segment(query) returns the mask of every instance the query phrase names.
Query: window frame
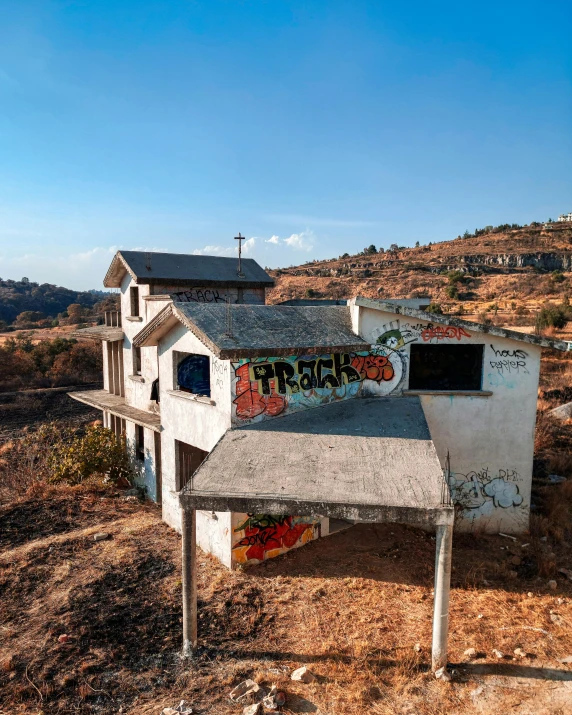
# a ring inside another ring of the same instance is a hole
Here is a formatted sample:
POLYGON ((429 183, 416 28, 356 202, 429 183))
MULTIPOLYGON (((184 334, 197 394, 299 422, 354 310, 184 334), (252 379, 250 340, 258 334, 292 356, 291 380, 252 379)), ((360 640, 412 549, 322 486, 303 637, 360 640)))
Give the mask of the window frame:
POLYGON ((484 367, 485 349, 485 345, 481 343, 451 344, 447 343, 435 344, 412 343, 410 347, 408 374, 408 385, 405 391, 408 393, 452 394, 483 395, 489 395, 493 393, 483 391, 483 385, 485 373, 484 367), (412 386, 411 382, 412 374, 413 355, 414 351, 420 353, 421 349, 429 351, 436 348, 451 348, 457 350, 465 348, 476 348, 480 353, 478 363, 480 372, 479 377, 479 387, 447 387, 441 388, 412 386))
POLYGON ((145 462, 145 430, 143 425, 135 424, 135 456, 138 462, 145 462))
POLYGON ((142 376, 142 361, 141 348, 133 345, 133 352, 132 350, 133 358, 133 375, 138 376, 142 376))
POLYGON ((140 310, 139 287, 137 286, 130 286, 130 317, 140 317, 140 310))
POLYGON ((188 483, 192 476, 209 454, 208 452, 199 448, 179 440, 175 440, 176 469, 175 470, 175 491, 180 492, 188 483))
POLYGON ((211 370, 212 369, 211 356, 207 354, 191 352, 173 351, 173 390, 179 392, 189 395, 200 397, 211 400, 212 396, 211 370), (179 384, 178 375, 179 368, 182 362, 189 357, 197 357, 202 358, 208 361, 208 380, 209 390, 207 394, 195 392, 183 387, 179 384))

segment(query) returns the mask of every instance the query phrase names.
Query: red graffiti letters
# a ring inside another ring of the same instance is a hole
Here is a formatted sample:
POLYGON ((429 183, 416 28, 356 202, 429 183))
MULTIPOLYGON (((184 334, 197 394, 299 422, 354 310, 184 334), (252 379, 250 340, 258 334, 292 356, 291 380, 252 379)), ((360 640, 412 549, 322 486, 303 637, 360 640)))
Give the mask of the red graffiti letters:
POLYGON ((313 524, 294 520, 293 516, 275 516, 263 514, 248 514, 246 521, 237 527, 234 531, 239 532, 244 530, 245 536, 233 546, 233 549, 248 547, 246 551, 246 560, 254 559, 262 561, 268 551, 293 547, 303 534, 309 529, 313 528, 313 524))
POLYGON ((438 340, 449 339, 456 339, 460 341, 462 337, 470 337, 470 334, 463 328, 455 326, 437 326, 429 325, 424 329, 422 330, 421 335, 423 341, 427 342, 434 339, 438 340))
POLYGON ((269 394, 260 394, 258 388, 258 383, 255 381, 251 382, 249 378, 249 363, 246 363, 235 370, 238 378, 236 385, 236 397, 234 401, 237 417, 241 419, 251 419, 263 413, 270 416, 275 416, 281 413, 286 407, 286 399, 275 393, 274 386, 274 379, 269 384, 269 394))
POLYGON ((352 360, 352 365, 360 375, 361 379, 369 379, 377 382, 386 381, 391 381, 394 376, 394 369, 388 357, 380 355, 369 355, 363 356, 356 354, 352 360))

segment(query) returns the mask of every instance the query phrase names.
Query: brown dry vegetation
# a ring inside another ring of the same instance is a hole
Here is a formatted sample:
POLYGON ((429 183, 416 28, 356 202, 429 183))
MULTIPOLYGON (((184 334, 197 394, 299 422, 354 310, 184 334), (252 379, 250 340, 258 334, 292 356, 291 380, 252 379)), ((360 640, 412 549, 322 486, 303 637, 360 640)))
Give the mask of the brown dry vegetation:
POLYGON ((430 534, 394 525, 361 525, 246 571, 230 573, 209 555, 198 554, 200 651, 194 662, 179 659, 181 627, 180 538, 160 520, 159 508, 95 489, 48 489, 37 486, 28 496, 2 508, 4 532, 0 574, 2 637, 0 705, 8 713, 117 713, 155 713, 185 697, 199 713, 239 713, 241 708, 228 702, 229 689, 247 676, 265 683, 277 682, 289 694, 285 712, 358 713, 470 713, 494 693, 496 712, 506 712, 519 702, 539 707, 529 712, 566 713, 562 696, 571 694, 572 672, 557 659, 572 653, 572 583, 560 577, 556 592, 535 575, 531 548, 499 537, 456 537, 451 610, 450 659, 457 673, 451 686, 435 680, 429 671, 434 541, 430 534), (305 663, 320 677, 314 685, 290 682, 288 672, 305 663), (470 664, 462 655, 466 648, 475 647, 481 656, 470 664), (113 536, 108 541, 94 542, 93 533, 104 530, 113 536), (515 683, 530 678, 526 693, 513 691, 515 683), (517 646, 530 654, 522 660, 511 657, 517 646), (507 655, 500 663, 491 654, 494 647, 507 655), (483 682, 486 690, 474 695, 483 682))
POLYGON ((546 300, 557 303, 572 292, 572 273, 564 272, 564 280, 554 278, 551 271, 532 267, 511 268, 495 263, 497 257, 550 254, 568 257, 572 252, 572 227, 567 223, 548 230, 541 227, 525 227, 501 233, 465 239, 461 238, 425 246, 369 255, 354 255, 344 258, 309 262, 303 265, 270 271, 276 281, 276 286, 270 293, 270 302, 276 303, 285 300, 308 297, 307 292, 313 292, 313 297, 340 299, 359 295, 372 298, 410 298, 429 295, 449 312, 461 312, 472 320, 484 314, 498 324, 534 325, 534 313, 546 300), (466 273, 466 280, 459 285, 459 299, 452 299, 447 296, 447 271, 460 270, 466 273))
MULTIPOLYGON (((455 672, 451 685, 435 680, 429 670, 431 633, 434 538, 428 533, 396 525, 360 525, 241 572, 230 573, 212 557, 198 552, 200 650, 191 663, 180 660, 181 617, 180 542, 178 535, 161 521, 159 507, 102 487, 50 488, 31 479, 27 492, 0 506, 0 713, 110 713, 155 714, 184 698, 200 713, 240 713, 242 708, 228 701, 229 689, 248 676, 264 684, 278 683, 288 694, 286 713, 312 712, 333 715, 376 714, 505 713, 566 714, 572 701, 572 668, 558 660, 572 654, 572 583, 557 570, 572 567, 572 493, 571 426, 554 423, 545 413, 567 388, 570 361, 554 355, 544 360, 537 448, 537 473, 531 534, 515 541, 497 536, 455 536, 451 604, 450 661, 455 672), (305 663, 319 678, 311 685, 290 682, 288 673, 305 663), (560 486, 547 486, 541 477, 555 472, 571 478, 560 486), (480 655, 470 663, 462 653, 472 646, 480 655), (111 539, 95 543, 93 534, 104 530, 111 539), (516 647, 528 653, 524 659, 513 656, 516 647), (493 647, 505 654, 501 661, 493 657, 493 647), (548 578, 557 579, 557 590, 550 590, 548 578)), ((16 444, 7 442, 0 456, 6 463, 15 457, 16 444)), ((26 480, 26 460, 18 456, 21 479, 26 480)))

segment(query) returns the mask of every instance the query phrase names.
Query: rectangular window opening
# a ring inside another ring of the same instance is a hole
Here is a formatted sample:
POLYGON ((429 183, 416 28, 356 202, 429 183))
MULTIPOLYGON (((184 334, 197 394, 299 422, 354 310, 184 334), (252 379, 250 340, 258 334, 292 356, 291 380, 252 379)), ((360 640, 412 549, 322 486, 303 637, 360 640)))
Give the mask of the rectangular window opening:
POLYGON ((142 370, 141 369, 141 347, 133 347, 133 375, 141 375, 142 370))
POLYGON ((139 317, 139 287, 130 287, 130 313, 132 317, 139 317))
POLYGON ((208 452, 188 444, 176 440, 177 459, 176 480, 176 491, 180 491, 189 481, 194 472, 196 471, 202 462, 207 457, 208 452))
POLYGON ((175 379, 176 389, 197 395, 211 397, 210 372, 210 361, 209 357, 205 355, 181 353, 176 353, 176 372, 175 379))
POLYGON ((140 425, 135 425, 135 438, 135 449, 136 457, 138 461, 144 461, 145 457, 144 431, 144 427, 140 425))
POLYGON ((409 390, 442 391, 480 391, 482 387, 483 361, 484 346, 483 345, 411 344, 409 380, 409 390))

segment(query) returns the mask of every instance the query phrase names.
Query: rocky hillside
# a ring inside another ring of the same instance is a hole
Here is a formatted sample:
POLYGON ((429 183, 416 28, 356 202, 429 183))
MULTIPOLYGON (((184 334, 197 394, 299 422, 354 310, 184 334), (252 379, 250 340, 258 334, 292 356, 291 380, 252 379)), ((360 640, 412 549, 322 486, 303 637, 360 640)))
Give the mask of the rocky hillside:
POLYGON ((382 252, 364 252, 328 260, 309 262, 301 266, 270 271, 277 283, 270 296, 272 302, 305 297, 328 298, 346 298, 357 295, 375 298, 411 298, 428 295, 448 312, 471 314, 493 313, 517 316, 521 319, 547 300, 558 303, 572 291, 572 224, 533 225, 409 248, 395 248, 382 252))

